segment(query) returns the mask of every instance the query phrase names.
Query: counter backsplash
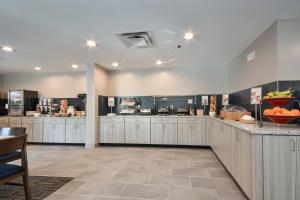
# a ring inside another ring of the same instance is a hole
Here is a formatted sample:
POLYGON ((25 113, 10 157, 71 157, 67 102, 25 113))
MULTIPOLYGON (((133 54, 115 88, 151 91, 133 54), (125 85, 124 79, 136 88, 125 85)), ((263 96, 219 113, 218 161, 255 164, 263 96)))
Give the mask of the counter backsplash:
MULTIPOLYGON (((159 107, 170 107, 172 104, 174 109, 181 107, 185 107, 190 108, 190 105, 188 105, 188 99, 192 99, 195 103, 193 106, 194 109, 204 109, 204 108, 201 104, 201 97, 204 96, 208 96, 210 99, 210 96, 215 95, 217 96, 217 110, 220 110, 222 102, 222 95, 216 94, 212 94, 208 95, 204 95, 182 96, 161 96, 157 97, 151 96, 130 96, 135 98, 139 101, 141 108, 151 108, 154 112, 155 113, 159 107), (154 100, 155 97, 155 102, 154 100), (196 103, 195 101, 196 98, 196 103)), ((106 96, 98 96, 99 109, 98 112, 99 116, 103 115, 107 115, 110 111, 110 108, 108 108, 108 97, 106 96)), ((111 110, 115 113, 119 113, 120 111, 120 99, 124 97, 125 96, 116 96, 115 98, 115 102, 116 106, 111 110)), ((209 106, 206 106, 205 110, 205 114, 208 114, 209 110, 209 106)))
MULTIPOLYGON (((256 86, 258 87, 262 87, 262 94, 263 96, 267 94, 268 92, 277 90, 277 83, 278 85, 278 90, 281 91, 287 90, 290 88, 295 91, 294 92, 294 96, 298 98, 300 101, 300 81, 280 81, 278 81, 273 82, 262 85, 256 86)), ((251 112, 254 117, 255 115, 255 106, 250 104, 250 94, 251 88, 249 88, 244 90, 229 94, 229 104, 239 105, 244 107, 251 112)), ((300 109, 299 108, 299 106, 298 102, 292 102, 285 106, 285 107, 289 109, 296 108, 300 109)), ((269 103, 265 102, 263 102, 262 106, 262 110, 266 109, 267 108, 272 108, 272 107, 269 103)), ((299 123, 300 123, 299 119, 294 122, 299 123)), ((263 118, 263 120, 268 121, 267 119, 263 118)), ((258 112, 258 116, 259 118, 259 114, 258 112)))

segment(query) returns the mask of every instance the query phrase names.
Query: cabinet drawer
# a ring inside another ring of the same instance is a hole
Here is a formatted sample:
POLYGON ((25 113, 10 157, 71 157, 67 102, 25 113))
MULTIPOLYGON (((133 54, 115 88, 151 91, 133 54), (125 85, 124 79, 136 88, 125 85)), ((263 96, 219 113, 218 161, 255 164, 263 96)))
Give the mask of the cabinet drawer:
POLYGON ((35 123, 33 124, 43 123, 43 118, 31 117, 23 117, 22 119, 22 123, 25 124, 26 124, 35 123))
POLYGON ((150 123, 150 117, 126 117, 125 120, 126 123, 150 123))
POLYGON ((0 123, 6 123, 4 124, 8 123, 8 117, 0 117, 0 123))
POLYGON ((194 123, 192 124, 201 123, 205 123, 205 118, 199 117, 178 117, 178 123, 194 123))
POLYGON ((100 122, 104 122, 105 123, 109 122, 114 123, 124 123, 124 117, 116 117, 102 116, 104 117, 100 117, 100 122))
POLYGON ((66 123, 72 123, 76 124, 79 123, 81 124, 86 123, 86 118, 69 118, 71 119, 67 118, 66 121, 66 123))
POLYGON ((44 123, 47 124, 64 124, 65 122, 65 118, 60 118, 51 117, 47 118, 44 118, 44 123))
POLYGON ((9 117, 9 123, 12 124, 21 124, 22 122, 22 118, 20 117, 9 117))
POLYGON ((169 123, 174 124, 172 123, 177 123, 177 118, 175 117, 152 117, 151 119, 151 123, 156 123, 154 124, 159 123, 169 123))

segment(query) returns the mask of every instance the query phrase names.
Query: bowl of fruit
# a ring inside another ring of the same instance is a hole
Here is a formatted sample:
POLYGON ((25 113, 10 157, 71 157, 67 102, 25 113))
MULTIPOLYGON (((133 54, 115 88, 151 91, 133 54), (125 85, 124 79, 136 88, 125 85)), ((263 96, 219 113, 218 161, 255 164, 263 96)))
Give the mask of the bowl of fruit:
POLYGON ((292 94, 293 93, 291 89, 288 90, 279 92, 280 91, 274 91, 267 93, 267 95, 263 97, 263 100, 269 102, 271 105, 276 106, 283 106, 287 105, 290 101, 292 101, 296 99, 296 97, 293 97, 292 94))
POLYGON ((272 109, 265 109, 264 112, 264 116, 265 116, 271 121, 274 123, 279 124, 287 124, 294 120, 295 119, 299 117, 300 117, 300 111, 297 109, 293 109, 289 111, 289 110, 285 108, 275 107, 272 109))

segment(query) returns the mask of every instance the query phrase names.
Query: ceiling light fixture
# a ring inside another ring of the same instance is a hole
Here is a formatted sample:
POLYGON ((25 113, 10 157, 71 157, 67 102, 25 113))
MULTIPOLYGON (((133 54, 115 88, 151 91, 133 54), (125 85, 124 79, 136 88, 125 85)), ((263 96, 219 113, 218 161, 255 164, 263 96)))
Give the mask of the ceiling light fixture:
POLYGON ((79 66, 77 64, 73 64, 72 67, 74 69, 78 69, 79 66))
POLYGON ((164 63, 160 60, 157 60, 156 63, 158 65, 162 65, 164 63))
POLYGON ((97 45, 96 41, 92 40, 87 40, 86 43, 87 46, 92 47, 96 47, 97 45))
POLYGON ((119 63, 115 62, 113 62, 111 66, 114 67, 118 67, 119 65, 119 63))
POLYGON ((4 46, 0 48, 3 49, 1 50, 8 52, 12 52, 15 50, 11 47, 7 46, 4 46))
POLYGON ((186 34, 185 32, 184 39, 189 40, 193 39, 194 38, 194 34, 191 32, 187 32, 186 34))
POLYGON ((33 68, 35 69, 34 70, 40 71, 41 69, 42 68, 37 66, 33 68))

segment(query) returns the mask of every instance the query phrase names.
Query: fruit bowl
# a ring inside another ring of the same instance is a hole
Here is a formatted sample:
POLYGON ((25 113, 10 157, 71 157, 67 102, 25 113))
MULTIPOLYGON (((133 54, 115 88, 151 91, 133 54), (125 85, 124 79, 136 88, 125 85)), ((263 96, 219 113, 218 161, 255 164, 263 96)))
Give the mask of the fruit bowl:
POLYGON ((271 105, 276 106, 281 106, 279 107, 287 105, 290 101, 292 101, 296 99, 296 97, 287 97, 283 98, 265 98, 262 100, 269 102, 271 105))
POLYGON ((283 116, 267 115, 263 115, 272 121, 273 123, 280 124, 287 124, 294 120, 295 119, 299 117, 297 116, 283 116))

